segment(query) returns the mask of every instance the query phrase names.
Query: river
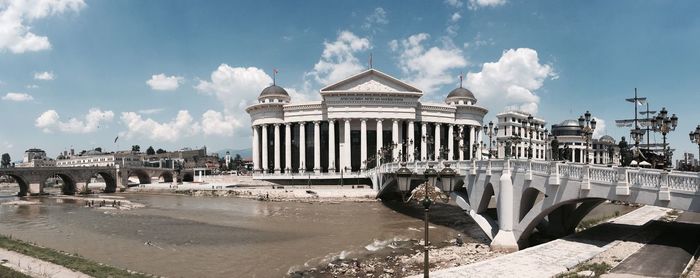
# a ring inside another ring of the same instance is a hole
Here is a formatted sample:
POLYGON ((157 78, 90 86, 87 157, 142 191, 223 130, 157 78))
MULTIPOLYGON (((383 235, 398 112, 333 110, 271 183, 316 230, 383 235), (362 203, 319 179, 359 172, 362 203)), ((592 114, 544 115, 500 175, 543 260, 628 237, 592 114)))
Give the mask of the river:
MULTIPOLYGON (((290 271, 326 263, 338 257, 360 257, 379 252, 399 251, 414 244, 408 240, 422 238, 422 228, 421 211, 417 205, 404 209, 390 208, 379 202, 343 203, 264 202, 234 198, 211 198, 174 195, 129 194, 118 195, 147 207, 128 211, 106 210, 84 207, 82 202, 73 202, 47 197, 26 199, 40 201, 40 205, 0 205, 0 233, 48 247, 82 255, 87 258, 124 268, 171 277, 283 277, 290 271)), ((431 224, 431 241, 438 242, 454 238, 457 233, 467 233, 465 240, 472 240, 481 236, 477 226, 455 206, 441 205, 433 209, 436 223, 448 223, 453 227, 431 224)), ((3 197, 6 202, 15 197, 3 197)))

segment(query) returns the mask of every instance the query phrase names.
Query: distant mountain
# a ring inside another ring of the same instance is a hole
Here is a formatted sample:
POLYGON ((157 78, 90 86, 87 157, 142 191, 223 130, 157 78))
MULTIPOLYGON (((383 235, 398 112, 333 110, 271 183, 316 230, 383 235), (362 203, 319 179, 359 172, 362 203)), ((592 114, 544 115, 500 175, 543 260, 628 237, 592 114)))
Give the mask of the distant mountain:
POLYGON ((240 154, 244 159, 252 157, 252 149, 250 148, 246 148, 248 149, 240 149, 236 150, 232 149, 223 149, 215 152, 218 153, 220 157, 224 157, 227 151, 233 156, 237 155, 235 154, 240 154))

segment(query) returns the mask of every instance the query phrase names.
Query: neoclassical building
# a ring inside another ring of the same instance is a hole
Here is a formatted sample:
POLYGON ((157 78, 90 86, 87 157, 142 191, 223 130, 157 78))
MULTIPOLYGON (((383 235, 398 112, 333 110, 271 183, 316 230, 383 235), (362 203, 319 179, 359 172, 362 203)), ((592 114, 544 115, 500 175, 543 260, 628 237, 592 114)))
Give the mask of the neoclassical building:
POLYGON ((445 160, 467 160, 480 155, 479 144, 473 144, 481 141, 479 132, 488 109, 478 106, 473 93, 461 86, 449 92, 442 103, 421 102, 423 92, 415 87, 375 69, 370 69, 320 89, 320 101, 294 102, 283 88, 274 84, 262 90, 256 103, 246 108, 252 120, 252 154, 255 176, 283 176, 304 173, 311 175, 330 175, 368 170, 388 161, 445 160))

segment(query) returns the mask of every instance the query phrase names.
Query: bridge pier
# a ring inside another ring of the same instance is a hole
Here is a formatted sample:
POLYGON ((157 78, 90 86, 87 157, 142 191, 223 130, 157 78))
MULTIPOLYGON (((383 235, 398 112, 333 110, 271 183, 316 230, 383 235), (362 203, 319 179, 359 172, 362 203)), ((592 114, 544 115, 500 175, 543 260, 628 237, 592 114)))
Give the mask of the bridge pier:
POLYGON ((518 251, 519 249, 515 233, 514 233, 513 229, 515 225, 513 194, 513 185, 510 166, 510 161, 506 159, 504 168, 499 180, 499 192, 497 204, 497 208, 499 227, 499 231, 493 239, 491 244, 491 248, 496 251, 502 251, 511 252, 518 251))
POLYGON ((43 187, 41 182, 34 182, 28 184, 28 195, 39 195, 43 193, 43 187))

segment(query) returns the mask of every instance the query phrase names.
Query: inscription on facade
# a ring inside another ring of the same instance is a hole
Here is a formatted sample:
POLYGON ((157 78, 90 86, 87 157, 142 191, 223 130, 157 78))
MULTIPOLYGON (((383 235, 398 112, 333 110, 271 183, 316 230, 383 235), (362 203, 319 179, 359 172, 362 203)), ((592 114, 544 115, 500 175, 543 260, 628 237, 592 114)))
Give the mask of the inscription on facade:
POLYGON ((400 102, 404 102, 404 99, 400 97, 377 96, 376 96, 344 96, 339 98, 340 101, 349 102, 393 102, 391 103, 400 102))

